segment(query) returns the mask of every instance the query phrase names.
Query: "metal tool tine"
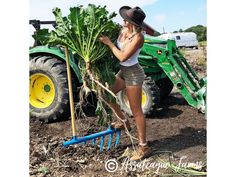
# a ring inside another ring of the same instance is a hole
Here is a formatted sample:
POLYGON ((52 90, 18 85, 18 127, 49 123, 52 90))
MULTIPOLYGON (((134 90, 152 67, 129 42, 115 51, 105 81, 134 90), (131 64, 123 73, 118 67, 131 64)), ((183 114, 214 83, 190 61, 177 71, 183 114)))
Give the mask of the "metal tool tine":
POLYGON ((92 145, 96 145, 96 138, 95 138, 93 139, 92 140, 92 145))
POLYGON ((81 143, 87 144, 87 141, 92 140, 92 144, 95 145, 96 143, 96 139, 99 137, 101 137, 100 144, 100 152, 102 152, 105 140, 106 135, 109 135, 108 146, 108 150, 110 150, 113 138, 113 134, 115 133, 116 134, 115 147, 118 145, 121 134, 121 130, 112 128, 110 125, 107 130, 92 134, 84 136, 85 137, 79 137, 73 136, 71 140, 64 142, 63 145, 64 147, 68 147, 70 145, 81 143))
POLYGON ((116 136, 115 147, 118 145, 121 133, 121 130, 118 130, 116 134, 116 136))
POLYGON ((113 133, 111 133, 109 137, 108 144, 108 150, 110 150, 110 148, 112 141, 113 137, 113 133))
POLYGON ((105 136, 104 135, 101 137, 100 146, 100 151, 101 153, 103 148, 105 136))

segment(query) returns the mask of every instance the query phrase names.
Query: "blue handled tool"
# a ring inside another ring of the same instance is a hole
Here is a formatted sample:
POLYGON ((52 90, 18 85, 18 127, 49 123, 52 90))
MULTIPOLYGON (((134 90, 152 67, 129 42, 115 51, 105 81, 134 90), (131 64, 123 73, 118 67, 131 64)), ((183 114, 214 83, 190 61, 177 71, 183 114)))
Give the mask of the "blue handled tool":
POLYGON ((100 140, 100 152, 102 152, 105 140, 106 135, 109 135, 108 144, 108 149, 109 151, 112 143, 114 133, 115 134, 116 134, 115 144, 115 148, 118 145, 121 133, 121 129, 115 129, 110 126, 109 126, 107 130, 96 133, 89 135, 81 137, 73 136, 71 139, 71 140, 64 142, 63 145, 64 147, 68 147, 70 145, 76 144, 84 142, 86 145, 87 141, 92 140, 92 144, 95 145, 98 138, 102 138, 100 140))
POLYGON ((76 144, 84 142, 85 143, 90 140, 92 140, 92 142, 95 146, 96 142, 96 139, 101 137, 100 146, 100 153, 102 150, 104 145, 105 137, 105 136, 109 135, 108 146, 108 150, 110 150, 111 145, 113 137, 113 134, 116 134, 115 147, 117 146, 120 138, 121 132, 121 130, 119 129, 115 129, 110 126, 109 126, 107 130, 103 131, 93 134, 82 137, 77 137, 75 134, 75 124, 74 109, 74 105, 72 88, 70 71, 69 60, 68 47, 65 46, 65 52, 67 68, 68 82, 69 91, 70 105, 71 114, 72 132, 73 136, 72 136, 71 140, 64 142, 63 145, 64 147, 68 147, 70 145, 76 144))

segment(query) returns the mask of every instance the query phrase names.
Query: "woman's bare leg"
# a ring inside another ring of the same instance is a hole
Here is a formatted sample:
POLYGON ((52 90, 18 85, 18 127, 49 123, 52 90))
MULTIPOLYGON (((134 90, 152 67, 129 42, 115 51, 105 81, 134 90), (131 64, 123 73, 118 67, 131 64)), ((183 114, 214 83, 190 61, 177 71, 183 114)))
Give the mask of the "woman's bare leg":
POLYGON ((146 142, 146 120, 145 120, 141 105, 142 99, 142 86, 126 86, 127 94, 131 110, 135 119, 135 120, 137 127, 139 142, 139 144, 145 144, 146 142))
POLYGON ((138 134, 139 144, 138 148, 130 159, 132 161, 140 160, 149 156, 152 152, 150 147, 148 146, 146 138, 146 121, 143 113, 141 104, 142 100, 142 86, 126 86, 128 99, 129 99, 129 103, 134 117, 135 118, 138 134))
MULTIPOLYGON (((116 76, 115 82, 112 88, 112 92, 116 94, 117 93, 125 88, 125 84, 124 80, 123 80, 120 78, 116 76)), ((125 119, 125 117, 121 110, 119 105, 117 103, 113 103, 109 102, 109 105, 113 108, 115 112, 119 117, 119 118, 124 119, 125 119)))

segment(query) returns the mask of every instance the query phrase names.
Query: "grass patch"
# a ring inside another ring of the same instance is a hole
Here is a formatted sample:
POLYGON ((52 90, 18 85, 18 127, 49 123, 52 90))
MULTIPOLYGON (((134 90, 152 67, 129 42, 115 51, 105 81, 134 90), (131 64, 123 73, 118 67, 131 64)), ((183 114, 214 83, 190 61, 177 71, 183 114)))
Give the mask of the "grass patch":
POLYGON ((197 60, 197 65, 202 66, 206 66, 206 57, 204 56, 200 56, 197 60))
POLYGON ((199 42, 200 49, 201 47, 203 51, 203 55, 202 56, 198 56, 200 57, 197 59, 197 65, 202 66, 206 66, 207 56, 207 50, 206 52, 207 45, 207 41, 203 41, 199 42))
POLYGON ((179 49, 181 54, 183 54, 185 57, 186 53, 186 49, 184 48, 180 48, 182 49, 179 49))
POLYGON ((199 46, 202 47, 206 48, 207 44, 207 41, 201 41, 200 43, 199 41, 199 46))

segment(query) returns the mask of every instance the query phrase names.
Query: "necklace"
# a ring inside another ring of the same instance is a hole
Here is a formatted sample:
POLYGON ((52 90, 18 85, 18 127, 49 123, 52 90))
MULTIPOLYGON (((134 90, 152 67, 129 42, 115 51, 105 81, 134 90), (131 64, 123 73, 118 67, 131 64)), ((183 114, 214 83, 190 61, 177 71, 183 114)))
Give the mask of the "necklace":
POLYGON ((138 32, 134 33, 131 37, 128 38, 129 40, 133 38, 137 33, 138 32))

